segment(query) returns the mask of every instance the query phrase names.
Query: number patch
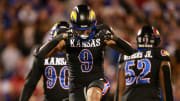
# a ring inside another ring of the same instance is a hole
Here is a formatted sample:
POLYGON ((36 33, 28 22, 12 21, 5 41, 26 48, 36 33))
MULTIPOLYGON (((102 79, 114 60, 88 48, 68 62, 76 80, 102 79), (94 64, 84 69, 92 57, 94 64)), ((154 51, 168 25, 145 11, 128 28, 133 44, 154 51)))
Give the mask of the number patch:
POLYGON ((151 61, 150 63, 149 59, 140 59, 142 60, 138 60, 137 63, 137 69, 142 71, 139 73, 140 74, 136 76, 136 75, 133 69, 131 68, 129 68, 135 66, 135 60, 130 61, 126 62, 125 69, 125 75, 129 77, 126 78, 126 85, 131 85, 135 83, 137 84, 141 84, 150 83, 150 78, 146 77, 151 71, 151 61))
POLYGON ((69 89, 69 83, 68 80, 69 82, 69 77, 65 75, 68 73, 69 76, 69 72, 68 67, 65 66, 61 69, 59 78, 61 87, 65 89, 69 89), (66 74, 66 72, 67 72, 67 73, 66 74))
POLYGON ((130 77, 126 79, 126 85, 132 85, 134 82, 136 78, 135 75, 135 73, 132 68, 131 70, 130 67, 135 66, 134 60, 132 61, 130 61, 126 62, 125 70, 125 72, 126 70, 125 75, 128 75, 130 77))
POLYGON ((47 87, 47 88, 52 89, 55 85, 58 78, 59 78, 60 86, 64 89, 69 89, 69 83, 70 85, 69 80, 69 70, 67 66, 65 66, 62 68, 61 69, 59 75, 59 77, 57 77, 56 69, 52 66, 49 66, 45 68, 45 75, 47 79, 46 83, 47 87))
POLYGON ((52 66, 48 66, 47 68, 46 66, 45 72, 46 78, 49 80, 46 81, 47 87, 47 88, 51 89, 55 86, 57 78, 56 71, 54 67, 52 66))
POLYGON ((92 70, 93 66, 93 57, 91 51, 87 49, 83 49, 80 53, 78 57, 79 57, 79 61, 81 62, 81 71, 84 72, 90 72, 92 70))

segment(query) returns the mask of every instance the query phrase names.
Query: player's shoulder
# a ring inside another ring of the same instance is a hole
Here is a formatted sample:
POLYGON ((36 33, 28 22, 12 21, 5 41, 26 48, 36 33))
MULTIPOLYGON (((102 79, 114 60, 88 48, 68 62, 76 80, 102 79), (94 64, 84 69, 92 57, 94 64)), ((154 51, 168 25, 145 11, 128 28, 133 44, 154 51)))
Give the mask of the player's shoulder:
POLYGON ((170 58, 169 53, 166 49, 162 48, 153 48, 152 51, 155 56, 156 57, 162 60, 165 60, 170 61, 170 58))

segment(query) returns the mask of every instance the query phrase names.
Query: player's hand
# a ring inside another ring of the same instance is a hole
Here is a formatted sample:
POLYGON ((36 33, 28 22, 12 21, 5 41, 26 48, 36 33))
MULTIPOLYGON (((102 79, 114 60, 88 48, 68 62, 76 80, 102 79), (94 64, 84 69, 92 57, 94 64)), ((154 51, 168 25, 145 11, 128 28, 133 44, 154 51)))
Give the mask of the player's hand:
POLYGON ((72 36, 72 33, 70 29, 68 28, 62 28, 64 29, 57 30, 57 35, 54 37, 57 38, 60 42, 60 39, 67 39, 67 38, 72 36))
POLYGON ((114 34, 114 32, 113 32, 111 27, 105 24, 104 23, 101 27, 101 29, 103 29, 104 40, 111 40, 114 34))

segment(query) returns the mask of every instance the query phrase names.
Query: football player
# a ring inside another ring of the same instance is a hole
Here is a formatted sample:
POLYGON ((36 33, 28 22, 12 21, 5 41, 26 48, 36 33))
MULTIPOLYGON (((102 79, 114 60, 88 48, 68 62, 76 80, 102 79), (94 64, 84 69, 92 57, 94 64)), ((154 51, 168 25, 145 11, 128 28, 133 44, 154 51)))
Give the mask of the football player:
POLYGON ((135 53, 130 56, 121 56, 120 60, 121 66, 120 64, 119 81, 119 101, 160 101, 161 97, 160 96, 160 88, 162 89, 163 95, 163 101, 173 101, 172 87, 171 82, 171 73, 170 58, 168 52, 164 49, 159 47, 160 41, 160 34, 156 28, 152 26, 148 25, 144 25, 139 31, 136 39, 137 41, 137 47, 136 53, 135 53))
MULTIPOLYGON (((43 77, 43 78, 44 95, 45 95, 44 101, 68 101, 69 80, 69 69, 67 61, 66 54, 61 52, 62 53, 58 52, 57 53, 53 55, 50 57, 43 59, 35 56, 34 59, 31 71, 29 73, 26 79, 26 81, 19 101, 28 101, 30 98, 37 84, 41 77, 42 75, 43 77)), ((54 25, 50 33, 52 37, 51 38, 55 37, 58 33, 56 33, 58 29, 59 30, 63 30, 68 28, 69 26, 68 22, 62 21, 54 25)), ((38 48, 37 51, 38 53, 38 48)))
POLYGON ((70 16, 70 20, 72 27, 68 30, 63 31, 65 32, 58 32, 64 34, 60 34, 56 37, 50 42, 49 42, 42 47, 41 47, 39 52, 38 52, 37 56, 42 58, 50 56, 58 51, 59 51, 65 48, 66 49, 66 53, 68 53, 69 61, 71 65, 70 68, 70 79, 69 100, 72 101, 100 101, 104 92, 106 92, 107 91, 103 91, 104 87, 109 88, 108 86, 104 86, 108 83, 106 79, 104 79, 104 70, 103 66, 104 58, 104 50, 106 46, 108 46, 118 51, 127 55, 133 54, 134 50, 127 42, 126 42, 117 37, 116 36, 108 25, 96 25, 96 18, 95 13, 89 6, 85 5, 77 5, 72 11, 70 16))

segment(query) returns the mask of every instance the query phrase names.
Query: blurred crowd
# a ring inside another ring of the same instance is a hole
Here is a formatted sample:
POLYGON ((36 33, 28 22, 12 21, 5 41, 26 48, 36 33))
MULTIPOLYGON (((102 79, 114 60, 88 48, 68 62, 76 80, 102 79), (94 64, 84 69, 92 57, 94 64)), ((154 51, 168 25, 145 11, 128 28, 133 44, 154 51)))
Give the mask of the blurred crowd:
MULTIPOLYGON (((165 48, 169 53, 171 57, 172 65, 172 76, 174 95, 175 101, 180 101, 180 0, 0 0, 0 101, 18 101, 19 96, 24 85, 25 79, 28 73, 31 68, 31 64, 33 59, 33 52, 34 48, 41 44, 45 42, 49 39, 49 31, 55 22, 63 20, 69 21, 69 16, 71 11, 74 6, 83 3, 90 5, 96 13, 98 24, 107 24, 111 26, 119 37, 126 40, 132 44, 135 49, 136 47, 136 38, 137 32, 142 25, 147 24, 152 24, 159 29, 161 36, 161 46, 165 48)), ((105 72, 107 76, 111 82, 111 89, 110 94, 107 101, 112 100, 115 92, 116 87, 115 72, 117 68, 117 62, 119 54, 115 51, 110 48, 107 48, 105 60, 105 72)), ((31 98, 31 101, 43 100, 42 80, 38 85, 36 90, 31 98)))

